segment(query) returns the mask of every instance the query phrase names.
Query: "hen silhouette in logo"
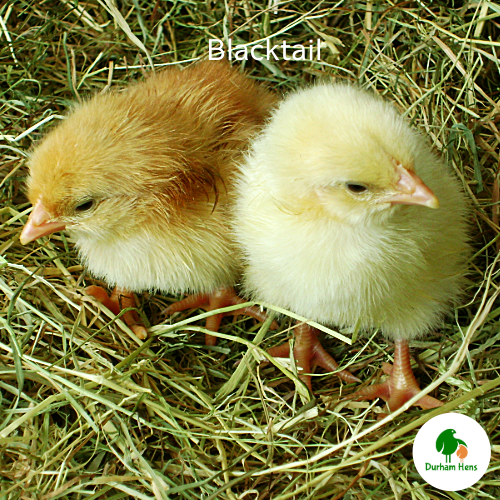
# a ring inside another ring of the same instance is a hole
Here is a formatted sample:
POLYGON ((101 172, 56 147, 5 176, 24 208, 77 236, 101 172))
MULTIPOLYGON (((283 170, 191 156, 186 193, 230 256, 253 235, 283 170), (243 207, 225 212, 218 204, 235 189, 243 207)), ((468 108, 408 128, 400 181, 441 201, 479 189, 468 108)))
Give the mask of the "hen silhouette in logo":
MULTIPOLYGON (((441 433, 438 437, 436 441, 436 447, 437 451, 442 453, 446 458, 446 463, 451 463, 451 456, 458 448, 467 447, 465 442, 455 437, 454 435, 456 431, 453 429, 447 429, 441 433)), ((463 464, 463 459, 467 454, 465 453, 464 457, 460 457, 463 464)))

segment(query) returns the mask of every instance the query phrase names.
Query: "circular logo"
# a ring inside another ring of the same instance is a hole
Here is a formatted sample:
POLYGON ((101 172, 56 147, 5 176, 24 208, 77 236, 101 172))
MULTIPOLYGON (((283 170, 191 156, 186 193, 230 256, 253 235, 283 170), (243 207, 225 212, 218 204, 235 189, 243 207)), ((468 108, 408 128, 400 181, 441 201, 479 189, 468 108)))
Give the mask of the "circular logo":
POLYGON ((413 454, 414 462, 418 472, 426 482, 439 489, 447 491, 458 491, 474 485, 485 473, 490 462, 491 450, 489 439, 484 429, 476 421, 469 417, 458 413, 447 413, 435 417, 424 424, 417 433, 413 447, 413 454))

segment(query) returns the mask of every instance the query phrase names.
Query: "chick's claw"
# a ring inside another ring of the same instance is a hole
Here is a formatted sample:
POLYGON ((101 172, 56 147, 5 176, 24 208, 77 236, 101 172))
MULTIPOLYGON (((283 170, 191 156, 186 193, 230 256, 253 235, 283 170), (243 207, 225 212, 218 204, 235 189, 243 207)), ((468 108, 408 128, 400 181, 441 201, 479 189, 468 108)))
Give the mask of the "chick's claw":
MULTIPOLYGON (((136 307, 134 296, 132 292, 126 292, 117 288, 114 289, 109 297, 107 293, 101 286, 92 285, 85 289, 85 293, 93 297, 110 310, 113 314, 118 315, 121 310, 133 307, 136 307)), ((147 330, 142 323, 137 312, 135 311, 126 311, 121 317, 125 323, 134 333, 139 339, 143 340, 147 338, 147 330)))
MULTIPOLYGON (((383 364, 383 371, 390 376, 385 382, 366 387, 357 391, 346 399, 369 400, 380 398, 387 402, 390 411, 394 412, 416 395, 421 392, 421 390, 416 380, 411 367, 408 342, 404 340, 396 340, 395 347, 394 362, 392 366, 386 363, 383 364)), ((424 409, 432 409, 443 405, 442 402, 430 396, 426 395, 414 404, 424 409)))
MULTIPOLYGON (((232 287, 220 287, 210 294, 206 293, 193 294, 167 307, 164 312, 170 314, 188 309, 200 308, 210 312, 218 309, 244 303, 247 302, 238 296, 232 287)), ((255 306, 248 306, 231 312, 215 314, 207 318, 206 323, 206 329, 214 332, 218 332, 222 318, 228 315, 246 315, 263 322, 267 319, 267 315, 255 306)), ((216 343, 216 337, 208 334, 205 337, 205 344, 213 347, 216 343)), ((271 325, 271 329, 278 329, 278 325, 274 320, 271 325)))
MULTIPOLYGON (((338 371, 339 365, 324 349, 319 340, 315 329, 306 324, 299 324, 295 329, 295 335, 294 356, 301 373, 298 377, 312 390, 310 374, 314 366, 319 366, 329 372, 338 371)), ((271 348, 267 352, 274 357, 289 357, 290 353, 290 346, 288 341, 278 346, 271 348)), ((342 379, 348 383, 360 382, 360 379, 355 376, 347 370, 342 370, 335 373, 342 379)))

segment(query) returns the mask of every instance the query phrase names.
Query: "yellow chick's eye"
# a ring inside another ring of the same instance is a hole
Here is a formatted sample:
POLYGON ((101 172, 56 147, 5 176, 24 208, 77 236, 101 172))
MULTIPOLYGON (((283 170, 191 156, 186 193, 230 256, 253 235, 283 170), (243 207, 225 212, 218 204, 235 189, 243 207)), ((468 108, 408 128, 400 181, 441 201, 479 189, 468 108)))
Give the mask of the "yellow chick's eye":
POLYGON ((365 185, 358 183, 348 182, 344 185, 346 185, 346 187, 351 193, 356 194, 360 194, 364 193, 368 191, 368 187, 365 185))
POLYGON ((75 213, 82 213, 90 211, 91 209, 95 207, 96 203, 97 202, 93 199, 85 199, 77 204, 74 208, 75 213))

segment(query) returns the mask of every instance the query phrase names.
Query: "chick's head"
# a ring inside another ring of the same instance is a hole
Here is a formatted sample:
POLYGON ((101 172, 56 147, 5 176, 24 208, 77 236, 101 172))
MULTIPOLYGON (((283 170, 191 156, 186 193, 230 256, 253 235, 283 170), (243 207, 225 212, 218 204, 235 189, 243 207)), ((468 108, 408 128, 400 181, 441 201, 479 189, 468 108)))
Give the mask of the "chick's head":
POLYGON ((182 151, 186 145, 185 134, 179 124, 173 124, 171 133, 166 129, 167 125, 161 116, 155 116, 155 110, 141 103, 135 103, 133 98, 112 93, 94 99, 77 108, 66 120, 48 134, 32 153, 29 164, 28 196, 34 207, 29 220, 21 235, 21 242, 25 243, 65 228, 77 236, 100 239, 122 237, 132 233, 141 224, 161 225, 162 220, 174 222, 179 213, 176 209, 180 197, 190 197, 186 191, 190 182, 196 190, 196 179, 203 176, 203 169, 196 173, 196 158, 186 167, 182 151))
POLYGON ((408 126, 392 106, 370 93, 350 86, 324 84, 306 89, 285 100, 275 113, 256 149, 256 154, 262 157, 260 164, 268 164, 273 166, 268 179, 274 196, 291 210, 326 215, 345 222, 355 223, 388 216, 402 204, 414 204, 437 208, 438 202, 436 197, 415 172, 415 157, 422 140, 419 135, 408 126))

